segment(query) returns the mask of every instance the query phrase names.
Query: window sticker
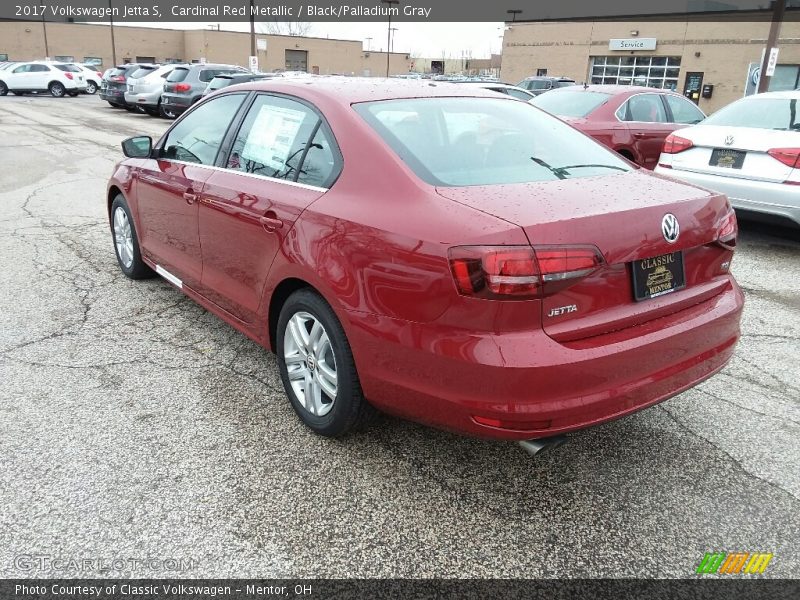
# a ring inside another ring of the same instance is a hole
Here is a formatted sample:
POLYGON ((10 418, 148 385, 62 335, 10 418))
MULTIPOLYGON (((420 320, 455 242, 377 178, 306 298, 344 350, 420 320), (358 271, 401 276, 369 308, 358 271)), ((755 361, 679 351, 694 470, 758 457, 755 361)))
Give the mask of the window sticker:
POLYGON ((291 158, 290 153, 298 132, 306 115, 305 111, 265 105, 261 107, 251 129, 241 155, 244 160, 251 161, 264 165, 279 172, 283 170, 287 161, 291 158))

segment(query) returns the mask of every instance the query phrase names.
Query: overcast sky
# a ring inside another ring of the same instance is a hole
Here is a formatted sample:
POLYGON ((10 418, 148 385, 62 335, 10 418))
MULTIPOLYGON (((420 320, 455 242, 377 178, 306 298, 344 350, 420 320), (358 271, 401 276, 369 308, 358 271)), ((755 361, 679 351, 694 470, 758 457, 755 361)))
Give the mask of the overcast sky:
MULTIPOLYGON (((474 58, 488 58, 491 52, 500 53, 504 23, 436 23, 400 22, 391 24, 398 29, 394 32, 393 51, 398 52, 408 52, 420 57, 433 58, 445 57, 461 58, 463 53, 474 58)), ((387 23, 336 23, 314 22, 308 35, 319 37, 359 40, 363 42, 365 49, 376 51, 385 50, 387 43, 387 23)), ((179 29, 198 28, 207 28, 211 23, 162 23, 157 26, 179 29)), ((222 30, 249 31, 249 23, 220 23, 222 30)), ((127 23, 127 25, 154 26, 154 23, 127 23)))

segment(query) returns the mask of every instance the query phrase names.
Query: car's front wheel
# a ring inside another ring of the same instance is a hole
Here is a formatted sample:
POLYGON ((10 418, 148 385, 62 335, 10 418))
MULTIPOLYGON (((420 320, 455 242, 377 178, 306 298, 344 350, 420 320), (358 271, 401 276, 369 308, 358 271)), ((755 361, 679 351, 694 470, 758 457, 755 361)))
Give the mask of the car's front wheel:
POLYGON ((177 118, 177 113, 166 107, 160 105, 159 109, 162 117, 168 119, 173 120, 177 118))
POLYGON ((0 81, 0 96, 4 96, 7 95, 8 91, 9 91, 7 86, 4 82, 0 81))
POLYGON ((128 205, 123 196, 119 194, 114 199, 111 209, 111 218, 112 234, 116 255, 120 268, 126 276, 132 279, 143 279, 153 276, 153 271, 142 260, 135 227, 128 205))
POLYGON ((97 88, 96 84, 92 82, 88 82, 87 85, 85 92, 90 95, 94 95, 97 91, 98 88, 97 88))
POLYGON ((280 375, 286 392, 294 409, 304 423, 318 434, 333 437, 345 434, 359 424, 371 410, 363 395, 349 343, 341 324, 333 311, 323 298, 310 289, 302 289, 292 293, 283 306, 277 323, 276 344, 280 375))
POLYGON ((64 85, 58 82, 52 82, 48 87, 50 94, 54 97, 59 98, 64 96, 66 92, 64 85))

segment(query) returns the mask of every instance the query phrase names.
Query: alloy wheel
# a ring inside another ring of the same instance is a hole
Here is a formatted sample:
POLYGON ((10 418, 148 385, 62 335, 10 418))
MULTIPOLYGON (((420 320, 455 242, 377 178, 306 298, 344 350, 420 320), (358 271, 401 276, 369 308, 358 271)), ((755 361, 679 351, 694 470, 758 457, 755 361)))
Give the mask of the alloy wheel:
POLYGON ((328 414, 334 406, 338 388, 338 381, 335 357, 329 336, 320 320, 308 312, 298 311, 289 320, 286 327, 283 346, 283 356, 290 384, 299 402, 307 412, 318 417, 328 414))
POLYGON ((117 207, 114 213, 113 225, 116 250, 120 261, 123 265, 125 269, 130 269, 134 259, 132 229, 126 212, 121 207, 117 207))

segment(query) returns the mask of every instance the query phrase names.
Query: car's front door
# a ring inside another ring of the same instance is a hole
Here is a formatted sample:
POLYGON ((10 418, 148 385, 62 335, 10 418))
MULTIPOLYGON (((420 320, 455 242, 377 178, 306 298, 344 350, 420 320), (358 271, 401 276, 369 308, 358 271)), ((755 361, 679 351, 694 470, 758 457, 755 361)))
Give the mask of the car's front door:
POLYGON ((31 79, 34 75, 30 73, 31 64, 24 64, 10 69, 9 75, 5 78, 5 82, 10 90, 25 90, 32 89, 30 86, 31 79))
POLYGON ((198 230, 198 202, 204 183, 211 174, 223 139, 246 95, 239 93, 219 97, 199 106, 181 120, 169 131, 155 150, 156 158, 148 160, 136 172, 136 188, 139 236, 143 254, 158 266, 158 271, 174 283, 197 289, 201 281, 202 261, 198 230))
POLYGON ((207 181, 202 195, 199 218, 200 242, 203 249, 202 294, 245 323, 256 319, 269 269, 275 256, 299 215, 326 191, 338 174, 341 162, 339 152, 327 125, 313 107, 286 97, 258 94, 233 140, 223 170, 216 170, 207 181))
POLYGON ((626 123, 637 162, 648 169, 653 169, 657 163, 665 139, 676 127, 669 122, 662 94, 652 93, 643 93, 632 96, 621 108, 618 114, 626 123))
POLYGON ((52 73, 49 66, 41 64, 32 64, 29 71, 30 77, 30 85, 31 89, 40 90, 46 90, 48 87, 50 82, 55 79, 63 79, 59 72, 52 73))

